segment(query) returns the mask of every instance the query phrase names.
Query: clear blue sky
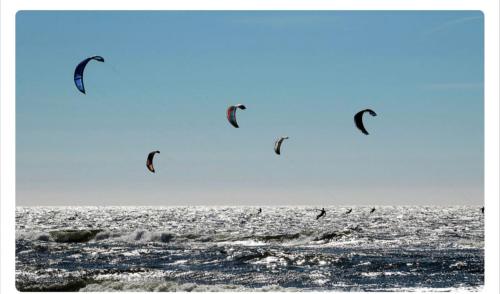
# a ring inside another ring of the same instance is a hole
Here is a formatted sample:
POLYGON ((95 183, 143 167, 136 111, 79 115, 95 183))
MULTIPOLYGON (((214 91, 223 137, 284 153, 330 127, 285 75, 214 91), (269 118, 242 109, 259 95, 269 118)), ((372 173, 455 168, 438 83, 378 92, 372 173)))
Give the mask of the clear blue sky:
POLYGON ((483 72, 483 14, 477 11, 447 12, 167 12, 25 12, 17 14, 17 205, 248 205, 275 205, 298 204, 327 205, 482 204, 484 171, 483 72), (86 95, 79 93, 73 82, 73 70, 82 59, 94 55, 104 56, 106 63, 90 62, 85 71, 86 95), (365 123, 370 135, 365 136, 355 128, 352 115, 367 107, 379 113, 377 117, 366 117, 365 123), (239 130, 230 126, 225 117, 226 107, 238 103, 246 104, 247 110, 238 112, 239 130), (145 159, 151 150, 161 150, 155 159, 156 175, 146 170, 145 159), (291 138, 283 143, 281 157, 273 153, 274 139, 285 134, 291 138))

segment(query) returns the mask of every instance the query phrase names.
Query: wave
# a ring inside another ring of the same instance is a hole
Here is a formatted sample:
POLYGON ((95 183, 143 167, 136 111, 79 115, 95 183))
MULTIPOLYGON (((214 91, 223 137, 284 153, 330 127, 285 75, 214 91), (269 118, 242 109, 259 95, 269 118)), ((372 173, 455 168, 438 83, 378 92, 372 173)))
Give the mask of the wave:
POLYGON ((135 291, 148 292, 285 292, 300 291, 296 288, 286 288, 276 285, 270 285, 258 288, 251 288, 240 285, 228 284, 214 284, 214 285, 190 283, 180 283, 168 281, 105 281, 100 283, 92 283, 87 285, 79 290, 81 292, 103 292, 118 291, 137 292, 135 291))
POLYGON ((98 236, 99 240, 103 240, 107 238, 116 239, 120 241, 131 242, 133 243, 138 242, 156 242, 167 243, 171 242, 177 238, 177 236, 169 232, 155 231, 138 230, 138 231, 123 233, 125 234, 114 234, 106 232, 98 236))
POLYGON ((38 281, 37 283, 33 283, 28 281, 23 281, 18 278, 16 280, 16 289, 21 292, 74 292, 79 290, 85 287, 89 284, 89 280, 82 278, 76 278, 64 277, 64 279, 51 280, 51 283, 38 281))
POLYGON ((362 230, 358 227, 321 233, 304 232, 261 235, 245 235, 227 236, 226 234, 202 235, 191 234, 179 235, 164 231, 156 231, 138 230, 131 232, 106 231, 101 229, 84 229, 80 230, 70 229, 50 231, 47 233, 28 233, 18 234, 17 238, 22 239, 61 243, 83 243, 91 241, 98 242, 104 242, 108 240, 125 242, 130 243, 138 243, 157 242, 161 243, 180 242, 190 241, 191 242, 201 242, 228 243, 236 245, 250 246, 261 245, 268 243, 282 243, 294 241, 298 241, 302 244, 306 244, 312 241, 321 241, 325 242, 334 241, 350 235, 354 233, 362 230))
POLYGON ((338 240, 342 238, 350 235, 354 232, 360 232, 361 228, 357 225, 356 227, 343 230, 335 231, 324 233, 317 237, 313 238, 313 241, 329 241, 338 240))
POLYGON ((59 243, 76 243, 87 242, 94 238, 99 232, 103 231, 98 229, 96 230, 68 230, 54 231, 48 232, 52 240, 59 243))
POLYGON ((302 236, 301 235, 300 233, 296 233, 292 234, 282 234, 272 235, 254 236, 249 238, 254 239, 258 241, 271 242, 269 241, 280 242, 296 239, 297 239, 302 236))
POLYGON ((72 229, 67 229, 63 230, 59 230, 44 232, 18 233, 16 240, 32 240, 48 242, 65 243, 83 243, 93 241, 97 242, 112 239, 128 242, 159 242, 166 243, 170 242, 176 238, 176 236, 169 232, 152 232, 141 230, 130 232, 113 232, 100 229, 84 229, 80 230, 72 229))

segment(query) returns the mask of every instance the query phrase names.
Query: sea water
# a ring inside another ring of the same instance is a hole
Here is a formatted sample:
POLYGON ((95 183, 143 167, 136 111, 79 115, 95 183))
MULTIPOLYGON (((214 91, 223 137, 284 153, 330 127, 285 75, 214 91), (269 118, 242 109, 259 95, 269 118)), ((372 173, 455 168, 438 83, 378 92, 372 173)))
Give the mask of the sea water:
POLYGON ((371 207, 353 206, 351 214, 346 214, 348 207, 325 207, 327 215, 317 220, 317 207, 262 207, 262 212, 258 214, 258 207, 18 207, 16 211, 16 287, 22 291, 297 291, 437 291, 461 290, 480 291, 484 283, 484 219, 479 207, 471 206, 437 207, 411 206, 376 207, 376 211, 370 215, 371 207))

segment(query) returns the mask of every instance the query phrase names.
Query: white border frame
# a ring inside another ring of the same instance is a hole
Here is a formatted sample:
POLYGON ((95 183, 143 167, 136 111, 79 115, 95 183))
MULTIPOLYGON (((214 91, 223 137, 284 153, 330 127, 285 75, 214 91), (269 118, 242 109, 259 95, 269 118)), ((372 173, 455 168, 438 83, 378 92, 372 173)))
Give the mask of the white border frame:
POLYGON ((499 231, 499 200, 500 196, 499 183, 500 176, 499 169, 500 106, 499 84, 499 0, 493 0, 310 0, 193 0, 172 0, 158 1, 148 0, 119 2, 96 0, 77 1, 57 0, 1 0, 0 5, 0 103, 0 143, 0 220, 1 224, 0 287, 0 293, 9 293, 18 292, 15 288, 15 119, 15 31, 16 13, 21 10, 480 10, 484 13, 485 35, 485 196, 485 268, 485 282, 484 293, 500 293, 499 280, 500 275, 499 268, 499 231))

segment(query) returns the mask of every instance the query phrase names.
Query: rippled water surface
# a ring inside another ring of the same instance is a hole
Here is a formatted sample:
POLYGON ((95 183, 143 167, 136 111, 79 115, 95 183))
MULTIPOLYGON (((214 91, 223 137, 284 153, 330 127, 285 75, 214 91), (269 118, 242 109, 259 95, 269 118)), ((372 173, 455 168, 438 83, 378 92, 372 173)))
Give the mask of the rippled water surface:
POLYGON ((18 207, 16 214, 16 285, 19 290, 28 291, 216 291, 400 291, 427 290, 444 291, 457 289, 474 291, 481 290, 484 282, 484 229, 483 216, 478 207, 380 207, 371 215, 369 207, 353 207, 351 214, 345 214, 347 207, 327 207, 326 216, 317 220, 314 207, 263 207, 260 215, 255 207, 18 207))

